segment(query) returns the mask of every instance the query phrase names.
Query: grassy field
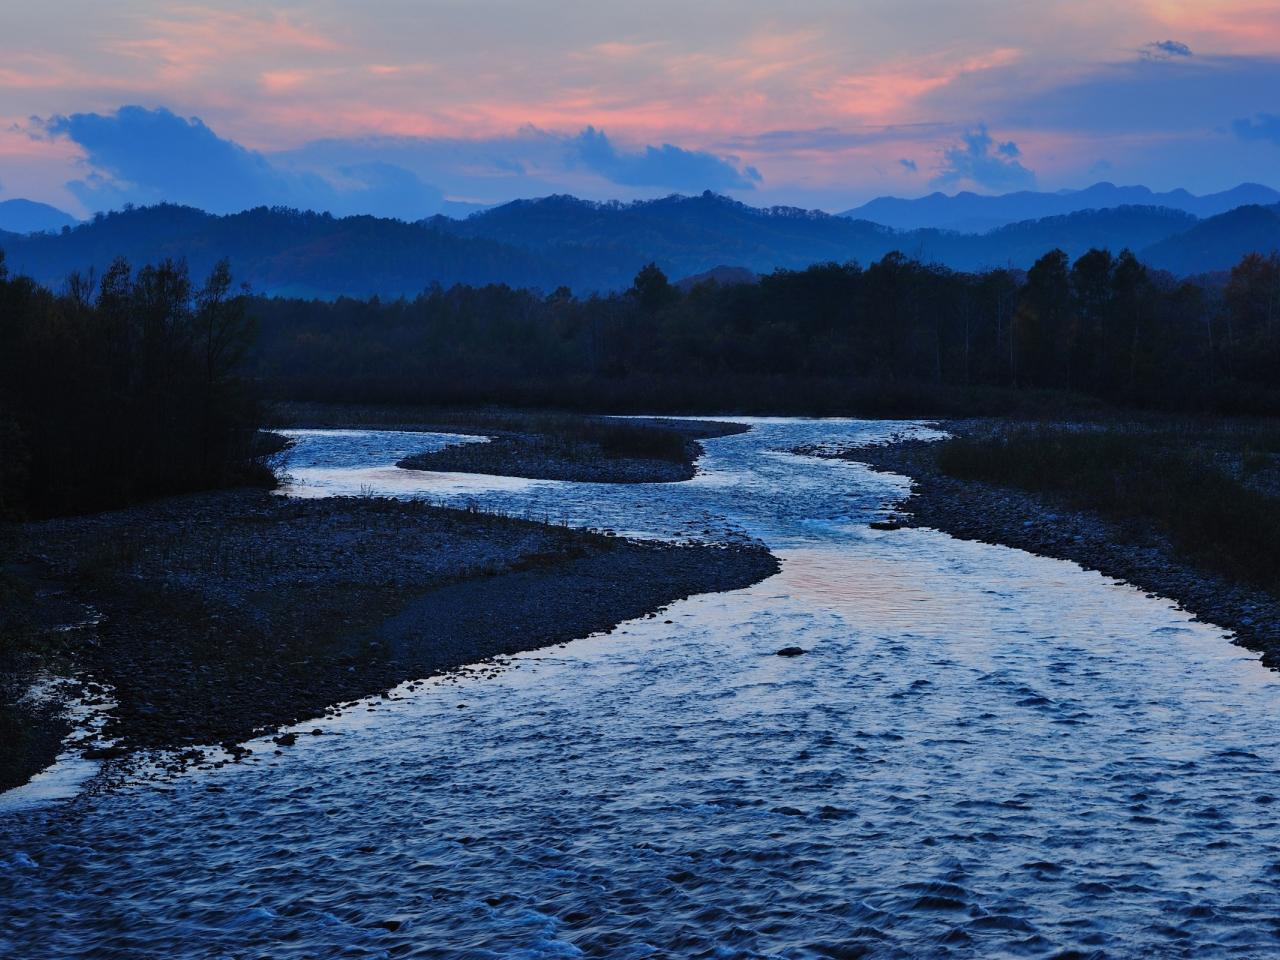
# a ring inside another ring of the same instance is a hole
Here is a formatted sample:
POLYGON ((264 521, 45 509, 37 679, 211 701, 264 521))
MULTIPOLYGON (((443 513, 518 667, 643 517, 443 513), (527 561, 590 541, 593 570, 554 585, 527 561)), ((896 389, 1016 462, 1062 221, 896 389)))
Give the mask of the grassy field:
POLYGON ((1280 593, 1280 431, 1273 423, 1057 425, 1009 427, 945 442, 937 454, 942 471, 960 479, 977 480, 1060 497, 1074 507, 1092 510, 1135 530, 1146 529, 1165 535, 1185 556, 1211 569, 1280 593))

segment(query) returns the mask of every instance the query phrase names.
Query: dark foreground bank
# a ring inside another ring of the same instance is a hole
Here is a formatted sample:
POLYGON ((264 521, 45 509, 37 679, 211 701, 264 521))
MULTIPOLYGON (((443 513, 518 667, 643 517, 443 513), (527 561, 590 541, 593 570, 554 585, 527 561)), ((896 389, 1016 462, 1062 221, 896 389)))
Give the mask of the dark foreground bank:
MULTIPOLYGON (((1002 477, 994 444, 1025 427, 1000 421, 970 420, 941 423, 957 439, 939 442, 909 441, 837 451, 799 451, 851 460, 913 478, 913 489, 892 524, 938 529, 958 538, 999 544, 1070 561, 1173 600, 1200 619, 1234 631, 1236 643, 1261 653, 1264 664, 1280 670, 1280 599, 1265 585, 1270 573, 1262 561, 1223 544, 1224 529, 1188 531, 1162 520, 1147 498, 1138 509, 1128 509, 1115 490, 1123 492, 1129 475, 1103 476, 1107 489, 1029 490, 1030 480, 987 482, 972 475, 1002 477)), ((1171 437, 1168 431, 1138 428, 1133 442, 1147 444, 1157 432, 1160 445, 1171 439, 1184 450, 1194 444, 1194 477, 1207 487, 1218 488, 1218 470, 1231 482, 1258 452, 1241 454, 1237 435, 1219 432, 1171 437)), ((1273 463, 1240 489, 1217 494, 1249 499, 1238 506, 1247 514, 1254 497, 1274 498, 1273 463)), ((1164 496, 1196 497, 1196 489, 1181 490, 1164 483, 1164 496)), ((1176 499, 1165 506, 1170 517, 1195 512, 1189 507, 1180 511, 1176 499)), ((1090 431, 1089 425, 1068 425, 1065 429, 1090 431)), ((1144 446, 1134 456, 1146 455, 1144 446)))
MULTIPOLYGON (((180 497, 107 514, 29 524, 11 532, 4 659, 5 724, 25 735, 0 739, 0 788, 23 782, 50 760, 65 729, 52 710, 14 701, 39 672, 76 672, 89 699, 114 699, 105 733, 120 743, 98 755, 240 742, 278 726, 323 714, 330 706, 489 657, 542 647, 605 630, 693 594, 745 587, 777 572, 777 561, 761 546, 680 545, 624 540, 602 534, 417 503, 363 498, 288 500, 251 489, 180 497), (54 597, 62 613, 49 622, 54 597), (60 627, 87 620, 78 630, 60 627)), ((174 763, 200 761, 193 751, 174 763)))

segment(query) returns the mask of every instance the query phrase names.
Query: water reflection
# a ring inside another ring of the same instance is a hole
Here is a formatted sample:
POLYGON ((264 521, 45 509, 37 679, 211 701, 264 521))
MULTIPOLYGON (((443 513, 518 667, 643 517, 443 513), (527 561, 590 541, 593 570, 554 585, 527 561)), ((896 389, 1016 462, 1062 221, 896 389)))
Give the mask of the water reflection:
POLYGON ((689 484, 618 486, 495 481, 387 471, 395 451, 436 438, 313 435, 295 448, 299 492, 335 491, 382 477, 381 491, 565 516, 577 522, 670 537, 753 536, 767 541, 784 559, 782 574, 744 591, 693 598, 614 633, 512 658, 506 667, 402 687, 392 700, 362 704, 280 757, 265 749, 238 766, 0 819, 0 946, 19 956, 527 957, 1264 956, 1276 951, 1280 876, 1280 749, 1273 734, 1280 689, 1254 658, 1171 606, 1070 565, 924 531, 877 532, 865 527, 905 483, 858 467, 777 453, 803 441, 886 436, 904 425, 761 420, 750 434, 710 441, 703 474, 689 484), (773 652, 793 643, 809 652, 787 660, 773 652))

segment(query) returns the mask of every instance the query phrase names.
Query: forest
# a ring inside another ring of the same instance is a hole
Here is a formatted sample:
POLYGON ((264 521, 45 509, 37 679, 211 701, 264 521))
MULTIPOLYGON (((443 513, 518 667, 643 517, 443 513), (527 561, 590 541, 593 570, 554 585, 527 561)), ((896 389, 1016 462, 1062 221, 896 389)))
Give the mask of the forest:
POLYGON ((167 261, 134 270, 118 259, 100 276, 72 274, 57 293, 24 277, 8 276, 0 255, 0 518, 50 515, 106 509, 156 496, 250 481, 269 482, 270 472, 255 458, 260 412, 256 386, 239 375, 253 336, 247 298, 235 288, 227 262, 218 263, 201 286, 194 285, 184 264, 167 261))
POLYGON ((324 401, 535 405, 612 411, 914 415, 999 412, 1027 407, 1028 398, 1060 394, 1113 405, 1191 412, 1270 414, 1278 411, 1277 376, 1280 372, 1280 258, 1250 254, 1220 283, 1184 280, 1145 267, 1133 254, 1091 250, 1073 261, 1056 249, 1040 257, 1029 271, 958 272, 893 253, 867 266, 831 263, 774 272, 753 283, 702 283, 682 290, 650 264, 622 294, 577 298, 564 287, 548 295, 503 285, 431 287, 413 299, 312 301, 274 298, 251 302, 260 337, 252 356, 254 374, 274 396, 324 401))
POLYGON ((218 262, 200 286, 193 283, 183 262, 167 260, 135 270, 119 258, 100 276, 73 274, 56 290, 0 270, 0 512, 36 516, 110 508, 153 496, 269 478, 256 438, 265 400, 471 407, 495 405, 604 412, 937 416, 1007 413, 1061 415, 1115 407, 1185 412, 1270 415, 1280 412, 1280 257, 1250 254, 1220 283, 1185 281, 1144 266, 1133 254, 1092 250, 1074 260, 1054 249, 1025 271, 958 272, 892 253, 868 265, 829 263, 775 272, 752 282, 674 284, 651 263, 624 292, 581 298, 563 287, 549 294, 504 285, 429 287, 415 298, 308 300, 254 296, 234 284, 229 263, 218 262))

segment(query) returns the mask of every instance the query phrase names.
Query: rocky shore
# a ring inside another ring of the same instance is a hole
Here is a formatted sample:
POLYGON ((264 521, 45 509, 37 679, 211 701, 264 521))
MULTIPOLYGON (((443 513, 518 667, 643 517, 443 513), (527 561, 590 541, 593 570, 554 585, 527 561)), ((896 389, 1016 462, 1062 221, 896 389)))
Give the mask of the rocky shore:
MULTIPOLYGON (((236 743, 403 682, 495 656, 533 649, 608 629, 693 594, 742 588, 776 573, 777 561, 762 547, 693 545, 641 542, 484 513, 372 498, 288 500, 254 489, 184 496, 100 515, 32 523, 10 531, 10 551, 2 565, 11 600, 0 612, 6 632, 0 729, 23 729, 27 737, 0 739, 0 789, 21 783, 52 758, 66 724, 53 713, 17 703, 17 693, 41 672, 76 675, 90 701, 114 700, 104 734, 117 742, 98 756, 236 743), (29 615, 35 610, 47 619, 55 596, 61 612, 51 623, 29 615)), ((200 762, 198 751, 178 762, 200 762)))
MULTIPOLYGON (((897 507, 900 513, 881 525, 935 528, 958 538, 999 544, 1074 562, 1147 591, 1171 599, 1198 618, 1234 631, 1236 643, 1260 653, 1266 666, 1280 670, 1280 601, 1265 590, 1215 574, 1186 561, 1159 532, 1140 525, 1116 523, 1090 512, 1073 509, 1052 497, 948 476, 937 467, 938 442, 903 440, 884 445, 871 445, 841 450, 799 450, 795 452, 846 459, 912 478, 912 495, 897 507)), ((1003 428, 995 421, 940 422, 939 427, 958 435, 972 435, 1003 428)))

